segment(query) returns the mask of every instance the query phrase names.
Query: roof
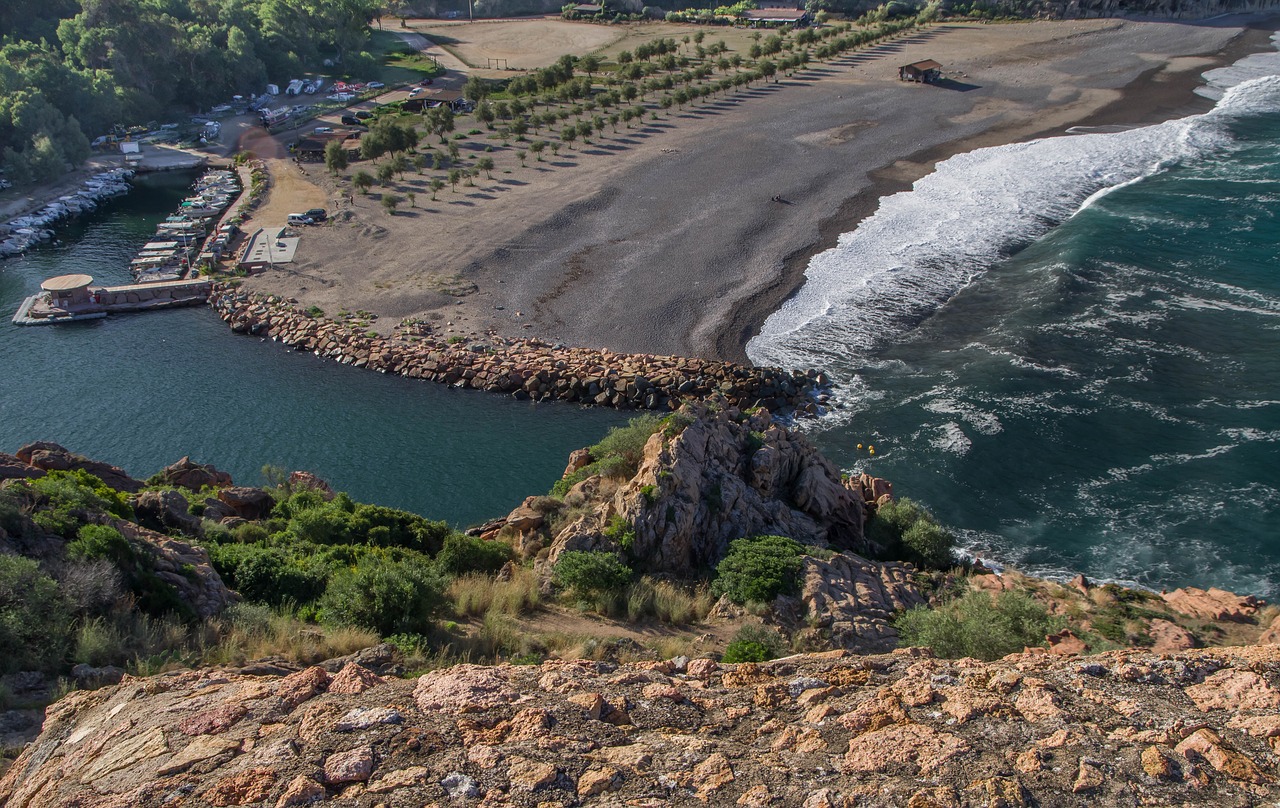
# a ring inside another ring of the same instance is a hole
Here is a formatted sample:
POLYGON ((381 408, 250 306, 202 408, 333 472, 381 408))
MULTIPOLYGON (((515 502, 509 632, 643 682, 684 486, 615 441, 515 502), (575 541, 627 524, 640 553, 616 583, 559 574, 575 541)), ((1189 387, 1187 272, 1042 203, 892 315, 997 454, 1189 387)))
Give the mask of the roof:
POLYGON ((902 66, 905 68, 914 68, 920 70, 940 69, 942 66, 939 62, 929 59, 902 66))
POLYGON ((94 281, 91 276, 83 274, 69 274, 46 279, 41 285, 41 289, 48 292, 59 291, 68 291, 88 287, 94 281))
POLYGON ((578 4, 574 6, 573 10, 578 12, 597 13, 603 10, 603 5, 591 4, 578 4))
POLYGON ((451 102, 460 100, 464 97, 462 92, 456 90, 442 89, 429 89, 421 96, 425 100, 430 100, 446 102, 451 102))
POLYGON ((774 21, 793 21, 798 20, 805 16, 807 12, 801 9, 785 8, 768 8, 764 9, 756 9, 747 11, 744 15, 746 19, 774 21))

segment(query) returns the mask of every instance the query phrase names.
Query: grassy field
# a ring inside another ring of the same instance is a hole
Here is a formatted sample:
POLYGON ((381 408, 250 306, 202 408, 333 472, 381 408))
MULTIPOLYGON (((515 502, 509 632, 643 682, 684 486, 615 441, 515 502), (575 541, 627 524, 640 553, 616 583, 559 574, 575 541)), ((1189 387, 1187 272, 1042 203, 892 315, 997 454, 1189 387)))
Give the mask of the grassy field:
POLYGON ((389 86, 393 86, 418 81, 425 77, 433 76, 441 72, 440 68, 432 59, 417 52, 391 31, 387 30, 371 30, 370 52, 381 65, 378 80, 389 86))
POLYGON ((475 23, 426 20, 410 21, 410 29, 427 37, 469 65, 485 68, 489 59, 507 59, 509 69, 526 70, 548 66, 565 54, 580 56, 593 52, 611 60, 622 50, 632 50, 638 44, 660 38, 673 38, 679 41, 700 31, 705 32, 708 43, 723 40, 733 52, 745 52, 760 32, 742 27, 725 27, 651 22, 605 25, 546 18, 516 20, 484 21, 475 23))

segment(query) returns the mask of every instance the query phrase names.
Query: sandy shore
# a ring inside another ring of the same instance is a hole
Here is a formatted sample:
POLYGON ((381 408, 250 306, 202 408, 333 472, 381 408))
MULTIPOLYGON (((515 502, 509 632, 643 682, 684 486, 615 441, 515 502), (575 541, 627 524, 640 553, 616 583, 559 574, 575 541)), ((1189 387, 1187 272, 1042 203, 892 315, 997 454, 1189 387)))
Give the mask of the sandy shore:
POLYGON ((648 123, 521 166, 512 148, 478 134, 459 143, 478 151, 491 144, 498 170, 472 187, 445 188, 432 203, 428 176, 406 175, 394 192, 416 194, 415 206, 392 217, 382 210, 376 194, 340 202, 340 189, 311 167, 309 178, 328 192, 339 221, 306 232, 297 263, 249 280, 250 290, 282 293, 330 311, 362 309, 380 314, 385 328, 408 316, 434 321, 442 332, 496 332, 614 350, 742 359, 745 342, 776 307, 802 283, 806 259, 871 212, 880 196, 908 186, 939 160, 962 151, 1063 132, 1072 125, 1145 124, 1205 109, 1191 92, 1203 70, 1269 46, 1265 32, 1244 30, 1248 20, 1224 18, 1199 24, 1102 20, 1001 25, 943 25, 780 81, 662 116, 648 123), (949 81, 942 86, 909 85, 896 80, 896 65, 927 58, 939 60, 949 81))

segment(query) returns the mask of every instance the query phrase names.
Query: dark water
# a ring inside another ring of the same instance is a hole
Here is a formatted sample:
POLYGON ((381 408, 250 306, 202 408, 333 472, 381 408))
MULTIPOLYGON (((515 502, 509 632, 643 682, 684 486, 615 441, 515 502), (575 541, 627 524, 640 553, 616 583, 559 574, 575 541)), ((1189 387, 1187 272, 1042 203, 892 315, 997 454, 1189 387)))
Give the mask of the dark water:
MULTIPOLYGON (((777 337, 788 351, 823 353, 842 378, 853 406, 823 427, 816 441, 845 468, 866 468, 895 482, 898 492, 923 501, 960 532, 972 551, 1042 573, 1089 575, 1159 587, 1193 584, 1273 596, 1280 592, 1280 146, 1280 78, 1240 88, 1208 116, 1127 133, 990 150, 955 168, 953 190, 971 187, 972 204, 947 229, 949 238, 979 243, 905 257, 871 282, 862 302, 874 313, 831 307, 809 324, 814 338, 777 337), (1053 230, 1050 212, 1071 200, 1078 212, 1053 230), (878 330, 865 341, 872 349, 837 351, 866 335, 869 316, 878 330), (1011 258, 992 257, 1001 245, 1014 248, 1031 243, 1011 258), (993 228, 983 227, 987 215, 1001 217, 993 228), (876 458, 855 446, 875 444, 876 458), (901 306, 909 298, 929 313, 901 306)), ((858 247, 852 242, 826 259, 847 274, 826 274, 828 301, 857 288, 867 265, 848 261, 858 247)), ((904 199, 899 213, 937 209, 928 199, 904 199)))
POLYGON ((169 174, 144 177, 135 191, 58 232, 64 243, 0 265, 0 450, 10 452, 33 440, 52 440, 82 454, 122 466, 133 475, 146 477, 185 454, 231 472, 239 483, 260 484, 263 464, 313 471, 357 499, 403 508, 462 526, 506 513, 528 495, 545 492, 560 474, 569 451, 594 442, 625 416, 613 411, 533 404, 363 371, 288 350, 277 343, 233 335, 206 307, 126 315, 64 326, 17 327, 9 323, 22 298, 37 291, 42 279, 82 271, 105 283, 129 283, 128 262, 185 193, 194 175, 169 174))

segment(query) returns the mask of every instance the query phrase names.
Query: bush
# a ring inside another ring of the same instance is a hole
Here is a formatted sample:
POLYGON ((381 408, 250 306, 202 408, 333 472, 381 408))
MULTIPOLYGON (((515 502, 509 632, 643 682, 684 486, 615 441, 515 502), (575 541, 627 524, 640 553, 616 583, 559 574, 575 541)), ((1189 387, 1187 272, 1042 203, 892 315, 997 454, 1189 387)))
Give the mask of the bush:
POLYGON ((124 519, 133 519, 133 512, 126 495, 110 488, 99 478, 81 469, 66 471, 52 471, 43 477, 32 480, 25 484, 41 499, 33 520, 44 529, 70 539, 88 517, 95 514, 108 513, 124 519))
POLYGON ((795 594, 799 588, 803 547, 792 539, 773 535, 740 538, 730 544, 729 552, 717 567, 717 577, 711 586, 715 596, 726 595, 735 603, 742 604, 749 601, 768 602, 783 594, 795 594))
POLYGON ((630 583, 633 571, 613 553, 602 552, 567 551, 560 555, 553 569, 553 581, 559 586, 568 590, 576 600, 591 600, 601 595, 618 593, 630 583))
POLYGON ((728 645, 721 662, 729 663, 752 662, 762 662, 779 657, 784 649, 782 639, 775 630, 759 625, 747 625, 738 630, 728 645))
POLYGON ((78 532, 78 538, 67 545, 66 552, 68 559, 80 561, 105 560, 117 565, 131 564, 135 559, 135 552, 125 537, 117 530, 111 527, 102 525, 83 525, 78 532))
POLYGON ((432 615, 443 602, 444 582, 431 566, 418 560, 391 561, 375 555, 365 555, 353 569, 340 573, 332 578, 321 601, 321 614, 324 622, 373 629, 383 636, 399 633, 425 633, 430 629, 432 615))
POLYGON ((512 551, 510 546, 501 542, 487 540, 458 533, 454 533, 444 540, 442 548, 436 557, 437 566, 443 572, 450 575, 458 575, 470 572, 491 572, 502 568, 512 557, 512 551))
POLYGON ((868 526, 867 537, 872 543, 880 546, 886 558, 903 558, 925 568, 946 569, 952 567, 954 538, 926 509, 908 498, 903 498, 885 503, 878 507, 868 526))
POLYGON ((37 669, 54 669, 62 663, 67 649, 70 621, 68 610, 55 581, 41 572, 38 562, 21 556, 0 555, 0 650, 0 673, 37 669))
POLYGON ((985 591, 971 590, 962 596, 936 608, 916 607, 902 614, 894 621, 903 645, 929 647, 936 655, 946 658, 972 657, 988 661, 1021 651, 1027 646, 1045 646, 1047 635, 1060 630, 1064 621, 1049 615, 1043 606, 1024 593, 1005 591, 994 599, 985 591))

